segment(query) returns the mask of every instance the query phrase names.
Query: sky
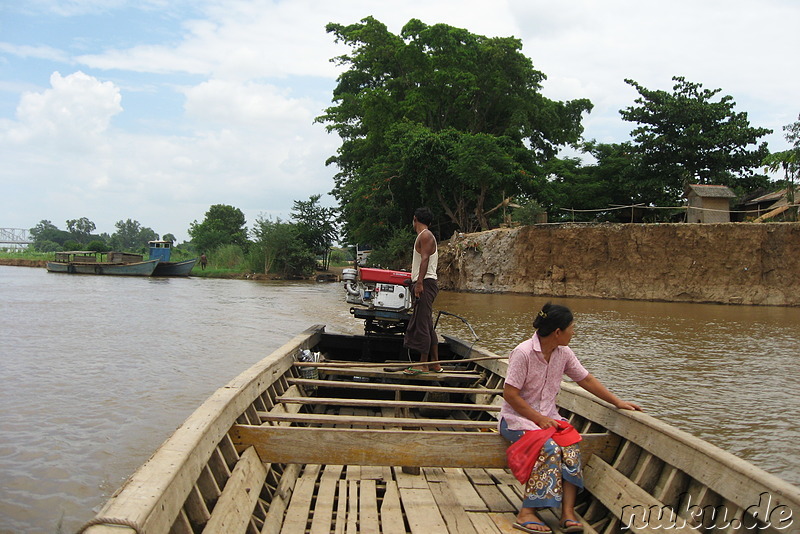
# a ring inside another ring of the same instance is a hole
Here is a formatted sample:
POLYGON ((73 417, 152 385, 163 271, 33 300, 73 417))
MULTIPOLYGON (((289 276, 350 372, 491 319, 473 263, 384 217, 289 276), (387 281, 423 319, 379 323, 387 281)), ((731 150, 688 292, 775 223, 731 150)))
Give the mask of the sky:
POLYGON ((412 0, 388 2, 361 0, 0 0, 0 228, 31 228, 44 219, 65 230, 67 220, 85 217, 97 224, 96 232, 114 233, 116 222, 132 219, 162 235, 170 233, 185 242, 191 222, 201 222, 212 204, 227 204, 243 210, 250 228, 258 217, 287 220, 294 202, 319 194, 323 205, 332 207, 335 169, 325 163, 338 149, 341 140, 313 120, 332 104, 332 93, 341 70, 330 59, 348 51, 324 30, 328 22, 351 24, 371 15, 397 34, 412 17, 430 25, 444 23, 481 35, 519 38, 534 67, 546 75, 542 93, 551 100, 591 99, 595 109, 584 117, 584 138, 608 143, 629 141, 633 125, 622 120, 618 111, 632 105, 638 93, 624 82, 627 77, 650 89, 672 90, 674 75, 733 96, 737 111, 747 112, 752 125, 774 130, 766 139, 772 152, 787 149, 782 127, 796 121, 800 112, 800 70, 795 59, 800 46, 800 3, 796 0, 572 0, 567 3, 541 0, 412 0))

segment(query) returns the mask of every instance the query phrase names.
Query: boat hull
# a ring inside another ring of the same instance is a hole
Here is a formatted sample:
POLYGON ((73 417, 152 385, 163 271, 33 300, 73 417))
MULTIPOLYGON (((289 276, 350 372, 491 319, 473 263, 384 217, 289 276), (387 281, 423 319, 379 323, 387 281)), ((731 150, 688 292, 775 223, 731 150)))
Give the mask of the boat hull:
POLYGON ((105 275, 128 276, 151 276, 159 262, 158 260, 153 260, 144 262, 126 263, 86 262, 62 262, 48 261, 46 267, 49 272, 59 273, 74 274, 105 275))
POLYGON ((188 276, 198 260, 196 257, 194 259, 177 262, 166 262, 162 261, 158 263, 153 273, 153 276, 188 276))
MULTIPOLYGON (((117 533, 122 523, 140 532, 308 532, 374 532, 510 532, 524 490, 505 467, 506 441, 495 431, 508 360, 448 336, 438 349, 447 371, 405 378, 386 362, 402 356, 402 348, 394 337, 330 335, 319 325, 299 335, 213 394, 108 501, 87 533, 117 533), (325 363, 300 361, 308 352, 325 355, 325 363)), ((562 414, 581 432, 585 487, 577 508, 589 534, 611 534, 672 530, 686 534, 705 531, 787 533, 785 518, 800 515, 800 490, 730 454, 644 414, 618 410, 570 383, 564 383, 558 401, 562 414), (769 495, 769 510, 761 510, 765 493, 769 495)), ((558 517, 546 509, 540 516, 558 532, 558 517)))

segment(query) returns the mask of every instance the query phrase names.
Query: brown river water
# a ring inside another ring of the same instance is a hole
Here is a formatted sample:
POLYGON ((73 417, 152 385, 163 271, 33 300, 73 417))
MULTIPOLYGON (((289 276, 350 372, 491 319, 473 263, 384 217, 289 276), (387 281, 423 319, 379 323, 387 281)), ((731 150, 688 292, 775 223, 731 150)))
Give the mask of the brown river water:
MULTIPOLYGON (((0 532, 74 532, 198 405, 214 391, 310 325, 325 323, 329 332, 360 333, 363 327, 349 313, 340 284, 305 282, 258 282, 242 280, 135 278, 48 274, 43 268, 0 267, 0 532)), ((640 403, 648 413, 715 444, 795 484, 800 484, 800 397, 797 392, 800 385, 800 310, 793 308, 747 307, 557 298, 576 312, 576 334, 571 345, 585 366, 621 397, 640 403)), ((473 294, 441 292, 434 307, 466 317, 486 348, 505 354, 531 334, 532 315, 549 299, 534 296, 473 294)), ((442 315, 437 331, 472 338, 461 321, 442 315)))

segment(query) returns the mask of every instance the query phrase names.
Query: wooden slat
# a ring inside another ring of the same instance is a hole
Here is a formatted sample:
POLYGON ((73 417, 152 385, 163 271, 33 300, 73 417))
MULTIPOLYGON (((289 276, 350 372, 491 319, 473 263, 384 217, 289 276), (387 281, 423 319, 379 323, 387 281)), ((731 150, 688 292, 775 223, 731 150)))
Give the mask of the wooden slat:
POLYGON ((475 394, 488 395, 503 395, 503 389, 486 389, 478 387, 474 388, 439 386, 426 386, 422 385, 373 383, 327 380, 301 379, 299 378, 288 378, 287 381, 291 384, 331 388, 359 389, 372 390, 399 391, 407 391, 453 393, 475 394))
POLYGON ((467 383, 476 381, 481 379, 480 375, 476 373, 428 373, 413 375, 406 375, 401 372, 387 372, 373 368, 346 368, 327 367, 323 368, 318 368, 318 373, 322 376, 352 376, 376 378, 401 378, 405 380, 434 381, 463 382, 467 383))
POLYGON ((299 479, 295 488, 288 508, 286 514, 281 531, 282 534, 304 534, 308 520, 312 498, 315 488, 316 480, 320 469, 320 465, 306 465, 302 475, 299 479))
MULTIPOLYGON (((508 443, 496 432, 446 432, 411 430, 368 430, 335 428, 283 427, 236 425, 231 429, 231 437, 238 450, 254 445, 263 463, 311 463, 344 465, 385 466, 492 468, 506 469, 506 450, 508 443)), ((592 456, 595 449, 604 450, 606 441, 614 437, 604 434, 586 435, 581 443, 584 461, 592 456)), ((495 482, 488 476, 488 484, 495 482)))
POLYGON ((468 403, 432 402, 365 399, 330 398, 318 397, 304 397, 282 396, 275 400, 282 403, 293 404, 316 405, 343 406, 378 407, 401 408, 431 408, 439 410, 456 410, 473 411, 496 412, 500 412, 500 407, 495 405, 480 405, 468 403))
MULTIPOLYGON (((501 534, 501 532, 489 516, 487 513, 465 512, 465 516, 470 520, 477 534, 501 534)), ((518 531, 510 530, 507 532, 520 532, 518 531)))
POLYGON ((665 509, 663 504, 643 490, 599 457, 593 456, 585 466, 584 477, 585 487, 611 511, 624 524, 628 524, 635 533, 661 534, 667 527, 670 533, 683 534, 696 534, 696 529, 683 525, 680 521, 672 524, 665 525, 658 521, 657 512, 665 509), (655 514, 650 512, 656 510, 655 514))
POLYGON ((348 465, 471 467, 477 465, 504 468, 506 464, 505 452, 507 444, 499 434, 479 432, 438 432, 386 430, 323 429, 299 427, 277 427, 236 425, 231 431, 231 435, 238 448, 255 446, 263 463, 324 463, 348 465))
POLYGON ((336 520, 334 530, 334 534, 344 534, 346 529, 348 494, 347 487, 348 489, 348 480, 339 480, 338 487, 338 493, 339 497, 337 507, 336 520))
POLYGON ((348 513, 346 525, 346 534, 358 534, 358 506, 359 502, 358 493, 358 481, 354 479, 347 481, 348 487, 348 513))
POLYGON ((406 515, 410 529, 413 534, 448 534, 448 529, 434 501, 433 496, 428 488, 403 488, 399 488, 402 505, 406 515))
POLYGON ((386 489, 380 511, 381 534, 405 534, 406 532, 400 501, 399 492, 397 484, 394 480, 387 480, 386 485, 386 489))
POLYGON ((516 520, 516 514, 512 513, 491 513, 487 515, 497 527, 500 532, 504 533, 516 533, 521 532, 513 527, 516 520))
POLYGON ((469 518, 467 517, 456 496, 451 490, 447 483, 437 482, 429 482, 429 488, 434 498, 440 512, 450 532, 455 532, 459 534, 474 534, 476 532, 469 518))
POLYGON ((391 418, 367 416, 351 416, 320 414, 312 414, 302 413, 292 414, 270 413, 260 412, 259 415, 263 422, 289 422, 309 424, 343 424, 355 426, 385 425, 398 426, 429 427, 427 428, 448 427, 466 429, 488 429, 496 427, 497 423, 493 421, 481 421, 445 419, 407 418, 391 418))
POLYGON ((196 525, 205 525, 211 515, 201 494, 196 485, 188 496, 183 509, 190 521, 192 523, 196 525))
POLYGON ((359 481, 359 522, 360 532, 379 532, 379 520, 376 481, 373 479, 365 480, 363 479, 359 481))
POLYGON ((397 467, 392 468, 398 488, 410 488, 423 489, 427 488, 427 482, 424 477, 407 473, 405 470, 397 467))
POLYGON ((333 518, 333 511, 338 483, 342 470, 342 465, 327 465, 322 474, 311 524, 310 534, 329 534, 333 518))
POLYGON ((512 504, 498 488, 496 485, 482 484, 476 484, 475 489, 484 501, 485 501, 491 512, 513 512, 517 511, 519 505, 518 503, 512 504))
POLYGON ((281 476, 280 481, 271 501, 265 519, 261 534, 278 534, 281 528, 283 515, 290 502, 296 482, 301 470, 301 465, 293 464, 295 465, 288 465, 281 476))
POLYGON ((205 528, 209 532, 217 532, 236 533, 245 531, 267 475, 267 471, 252 447, 245 450, 229 478, 205 528))
POLYGON ((452 468, 446 468, 445 471, 446 480, 454 494, 464 510, 478 512, 488 512, 488 507, 478 494, 462 469, 452 468))

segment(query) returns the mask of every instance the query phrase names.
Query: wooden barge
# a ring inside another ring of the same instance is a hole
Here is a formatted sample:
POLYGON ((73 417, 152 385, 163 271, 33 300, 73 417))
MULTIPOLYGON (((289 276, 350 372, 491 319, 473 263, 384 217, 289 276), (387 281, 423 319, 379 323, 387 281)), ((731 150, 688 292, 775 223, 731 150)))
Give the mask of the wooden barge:
MULTIPOLYGON (((496 430, 507 360, 448 336, 439 348, 446 372, 406 377, 391 368, 405 358, 400 339, 390 336, 348 336, 326 333, 321 325, 303 332, 212 395, 109 500, 83 531, 93 534, 148 533, 439 533, 511 533, 523 490, 505 466, 505 442, 496 430), (319 356, 319 361, 305 361, 309 352, 319 356)), ((774 534, 799 532, 800 489, 710 444, 641 413, 619 411, 571 383, 564 383, 558 402, 563 414, 581 431, 586 491, 580 493, 578 510, 588 534, 634 532, 748 532, 774 534)), ((557 511, 547 511, 539 515, 558 533, 557 511)))

